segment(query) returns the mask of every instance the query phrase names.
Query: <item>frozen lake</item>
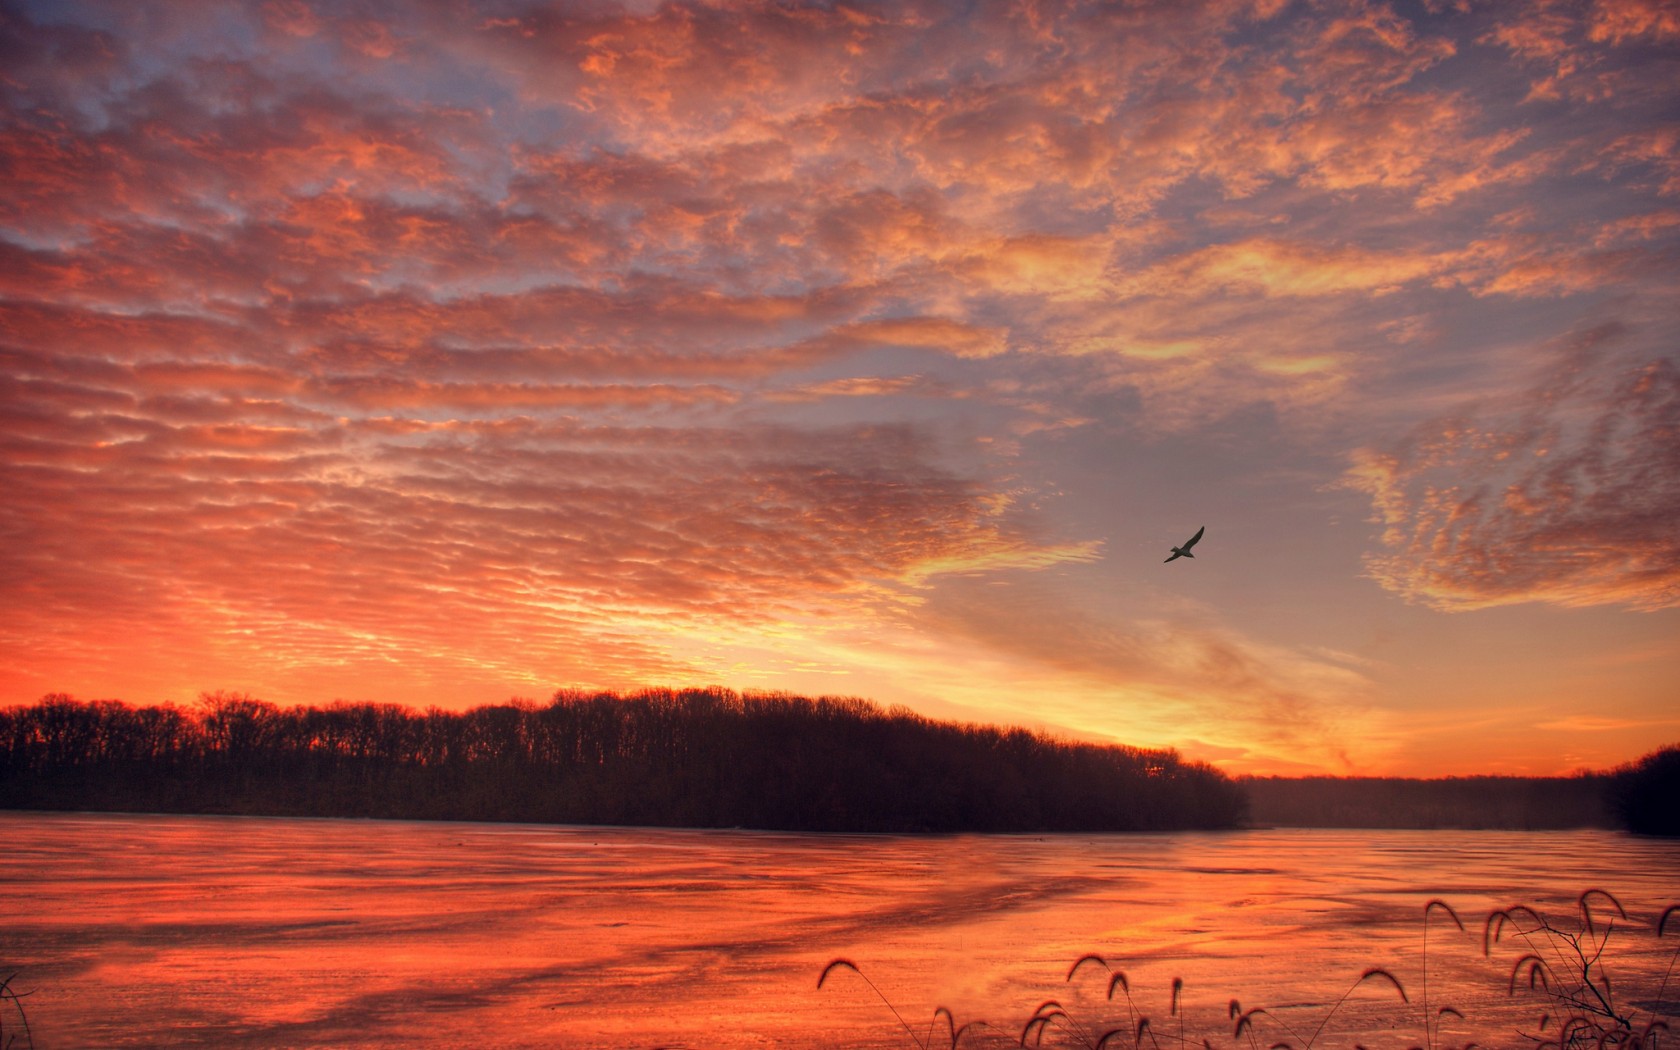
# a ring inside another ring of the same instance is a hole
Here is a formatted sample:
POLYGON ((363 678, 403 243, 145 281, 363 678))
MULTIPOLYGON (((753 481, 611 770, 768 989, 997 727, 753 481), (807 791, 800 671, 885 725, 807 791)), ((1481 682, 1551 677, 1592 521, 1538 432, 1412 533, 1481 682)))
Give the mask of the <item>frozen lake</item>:
MULTIPOLYGON (((1541 1010, 1537 999, 1507 995, 1512 963, 1526 950, 1508 938, 1484 959, 1481 923, 1491 908, 1527 903, 1574 931, 1581 891, 1602 887, 1625 905, 1605 954, 1616 997, 1648 1019, 1680 996, 1656 991, 1680 941, 1680 914, 1658 940, 1656 918, 1680 897, 1680 844, 1602 832, 1430 832, 1290 830, 1131 836, 854 836, 550 826, 0 812, 0 978, 12 973, 40 1050, 89 1047, 915 1047, 939 1006, 996 1027, 969 1029, 961 1047, 1014 1046, 1038 1004, 1056 998, 1079 1027, 1059 1019, 1043 1033, 1043 1046, 1076 1046, 1115 1026, 1136 1031, 1123 996, 1107 1000, 1108 975, 1092 964, 1067 983, 1069 964, 1092 951, 1126 974, 1135 1003, 1162 1046, 1180 1041, 1170 986, 1181 977, 1185 1040, 1234 1046, 1229 1001, 1273 1011, 1257 1017, 1259 1046, 1306 1043, 1332 1006, 1369 967, 1384 967, 1407 988, 1408 1004, 1381 977, 1364 982, 1323 1028, 1317 1046, 1524 1046, 1541 1010), (840 969, 818 990, 817 975, 837 956, 853 960, 916 1030, 915 1041, 858 974, 840 969), (1457 909, 1466 934, 1437 908, 1428 928, 1427 1012, 1424 1003, 1424 905, 1438 897, 1457 909)), ((18 1031, 15 1009, 0 1003, 4 1037, 18 1031)))

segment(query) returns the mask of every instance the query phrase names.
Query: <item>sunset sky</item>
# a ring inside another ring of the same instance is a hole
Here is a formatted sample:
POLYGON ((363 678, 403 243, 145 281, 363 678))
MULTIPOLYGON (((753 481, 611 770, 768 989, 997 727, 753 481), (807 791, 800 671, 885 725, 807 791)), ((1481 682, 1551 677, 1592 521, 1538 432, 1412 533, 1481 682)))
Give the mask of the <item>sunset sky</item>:
POLYGON ((748 3, 6 1, 0 8, 0 355, 0 703, 48 694, 189 704, 202 690, 240 690, 280 704, 370 700, 460 708, 577 687, 697 686, 859 696, 925 713, 1178 750, 1236 773, 1554 773, 1623 762, 1680 737, 1680 8, 1671 2, 748 3), (1162 560, 1204 524, 1195 560, 1162 560))

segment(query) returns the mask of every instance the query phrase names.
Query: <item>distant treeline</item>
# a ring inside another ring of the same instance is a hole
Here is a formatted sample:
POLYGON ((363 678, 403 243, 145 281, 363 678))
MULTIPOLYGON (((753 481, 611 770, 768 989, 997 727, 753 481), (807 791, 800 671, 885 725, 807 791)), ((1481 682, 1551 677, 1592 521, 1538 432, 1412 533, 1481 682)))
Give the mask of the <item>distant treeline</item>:
POLYGON ((740 694, 722 689, 609 693, 560 692, 546 705, 519 701, 458 712, 369 703, 281 707, 240 694, 205 694, 194 707, 146 706, 51 695, 32 705, 0 709, 0 807, 751 828, 821 831, 1125 831, 1237 827, 1246 817, 1244 790, 1215 768, 1163 751, 1068 742, 1024 730, 942 722, 852 699, 740 694))
POLYGON ((1238 781, 1249 794, 1252 823, 1261 826, 1447 829, 1455 828, 1534 830, 1621 826, 1607 795, 1613 777, 1601 772, 1565 777, 1474 776, 1433 779, 1316 776, 1299 778, 1243 777, 1238 781))
POLYGON ((1249 795, 1251 823, 1261 826, 1445 829, 1449 828, 1539 830, 1592 827, 1625 829, 1644 834, 1680 836, 1680 745, 1669 745, 1607 772, 1584 772, 1568 777, 1471 776, 1430 779, 1341 777, 1270 778, 1244 777, 1238 781, 1249 795))

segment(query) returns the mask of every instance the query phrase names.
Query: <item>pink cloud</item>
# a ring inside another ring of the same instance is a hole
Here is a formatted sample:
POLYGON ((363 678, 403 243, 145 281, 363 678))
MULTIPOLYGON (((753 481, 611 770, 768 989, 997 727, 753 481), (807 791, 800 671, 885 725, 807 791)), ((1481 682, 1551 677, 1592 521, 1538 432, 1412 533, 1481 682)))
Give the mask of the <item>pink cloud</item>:
POLYGON ((1371 725, 1372 681, 1333 655, 1262 645, 1223 625, 1207 610, 1181 607, 1168 614, 1119 622, 1060 607, 1066 600, 1052 588, 1019 578, 1010 581, 1005 601, 992 585, 963 586, 960 581, 940 589, 930 602, 929 619, 961 636, 980 641, 987 653, 1007 652, 1039 668, 1054 668, 1080 685, 1069 688, 1070 708, 1057 716, 1100 724, 1114 717, 1078 710, 1078 698, 1094 695, 1122 698, 1128 730, 1172 739, 1194 726, 1211 741, 1234 746, 1265 763, 1293 755, 1293 760, 1349 771, 1351 753, 1367 759, 1370 742, 1358 731, 1371 725), (1146 709, 1159 723, 1144 727, 1142 696, 1160 698, 1146 709))
MULTIPOLYGON (((77 626, 97 622, 103 631, 149 637, 169 624, 173 649, 261 644, 267 664, 322 666, 375 653, 422 663, 473 661, 509 668, 576 663, 567 651, 623 653, 602 665, 630 678, 673 666, 644 644, 619 644, 613 616, 756 621, 819 596, 851 593, 918 572, 924 564, 1030 550, 979 485, 935 468, 909 428, 716 430, 672 425, 604 426, 601 413, 735 397, 708 385, 439 382, 425 377, 450 371, 451 355, 373 360, 366 375, 276 368, 221 359, 239 347, 210 340, 205 356, 123 362, 101 356, 8 354, 8 404, 32 407, 3 417, 11 475, 8 517, 21 539, 3 555, 12 597, 50 597, 18 644, 60 639, 66 652, 86 653, 77 626), (558 409, 592 415, 591 425, 506 415, 558 409), (449 421, 391 418, 391 408, 467 413, 449 421)), ((129 330, 95 328, 87 352, 121 345, 129 330)), ((541 356, 515 361, 522 372, 541 356)))
MULTIPOLYGON (((1617 530, 1615 471, 1648 468, 1633 437, 1613 429, 1609 462, 1537 456, 1604 498, 1570 510, 1550 475, 1502 474, 1469 445, 1425 469, 1379 428, 1446 395, 1419 379, 1499 355, 1507 323, 1606 309, 1647 325, 1674 272, 1672 89, 1647 76, 1671 30, 1661 4, 1608 4, 1408 13, 1389 4, 787 5, 358 5, 256 0, 215 9, 113 3, 0 22, 9 64, 0 92, 0 307, 7 528, 28 539, 1 552, 8 607, 33 610, 5 644, 104 667, 90 623, 223 668, 259 661, 273 681, 329 682, 333 667, 412 668, 405 682, 539 682, 598 666, 604 676, 686 673, 705 661, 658 635, 674 626, 764 624, 792 615, 870 615, 944 573, 1069 563, 1097 525, 1049 519, 1046 451, 1070 433, 1131 427, 1181 438, 1243 411, 1274 413, 1304 459, 1324 462, 1353 440, 1373 448, 1369 491, 1397 524, 1472 551, 1497 523, 1512 550, 1548 550, 1578 517, 1617 530), (1434 469, 1489 492, 1443 503, 1434 469)), ((1113 631, 1102 639, 1115 678, 1264 697, 1277 719, 1328 710, 1337 679, 1278 649, 1200 627, 1174 661, 1129 663, 1113 631)), ((1403 543, 1383 570, 1404 593, 1507 594, 1459 561, 1437 582, 1403 543)), ((1566 593, 1610 596, 1630 577, 1603 556, 1566 593)), ((1510 591, 1560 600, 1553 563, 1510 591)), ((1609 402, 1603 391, 1571 400, 1566 431, 1609 402)), ((1501 434, 1518 424, 1487 408, 1480 428, 1501 434)))
POLYGON ((1350 245, 1307 244, 1270 237, 1257 237, 1208 247, 1176 258, 1136 278, 1139 293, 1205 296, 1221 291, 1254 292, 1271 297, 1314 297, 1355 291, 1376 295, 1390 294, 1409 284, 1429 278, 1451 267, 1454 261, 1428 252, 1407 251, 1377 252, 1350 245))
POLYGON ((1592 9, 1589 36, 1592 40, 1616 43, 1643 38, 1659 41, 1680 38, 1680 15, 1671 4, 1658 0, 1597 0, 1592 9))
POLYGON ((289 35, 305 38, 315 36, 321 29, 321 20, 311 5, 305 0, 264 0, 260 9, 262 17, 267 24, 289 35))
POLYGON ((1680 542, 1670 524, 1680 512, 1680 474, 1674 463, 1675 436, 1680 433, 1680 373, 1668 359, 1633 362, 1601 354, 1586 341, 1545 380, 1503 411, 1493 406, 1475 406, 1424 425, 1401 447, 1360 452, 1347 483, 1369 495, 1383 529, 1384 552, 1369 559, 1369 571, 1385 588, 1443 610, 1465 610, 1524 602, 1574 606, 1613 604, 1651 611, 1680 605, 1680 542))
POLYGON ((1650 91, 1650 85, 1629 80, 1618 67, 1614 48, 1668 40, 1680 35, 1680 18, 1663 0, 1597 0, 1590 4, 1559 3, 1554 0, 1532 0, 1524 4, 1509 5, 1484 39, 1502 45, 1531 66, 1545 68, 1545 75, 1531 83, 1527 102, 1568 99, 1612 100, 1619 95, 1638 95, 1650 91))

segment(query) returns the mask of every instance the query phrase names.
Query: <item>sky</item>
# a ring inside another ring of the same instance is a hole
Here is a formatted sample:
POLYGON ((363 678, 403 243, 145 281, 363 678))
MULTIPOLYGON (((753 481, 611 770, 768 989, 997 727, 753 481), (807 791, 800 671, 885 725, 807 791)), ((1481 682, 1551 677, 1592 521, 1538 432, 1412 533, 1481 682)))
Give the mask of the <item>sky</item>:
POLYGON ((178 704, 221 688, 284 704, 366 700, 456 709, 579 688, 705 685, 870 699, 929 715, 1179 751, 1237 774, 1553 774, 1629 761, 1680 734, 1680 9, 1665 0, 1430 2, 772 3, 5 0, 0 21, 0 704, 50 694, 178 704), (1163 559, 1203 525, 1194 559, 1163 559))

